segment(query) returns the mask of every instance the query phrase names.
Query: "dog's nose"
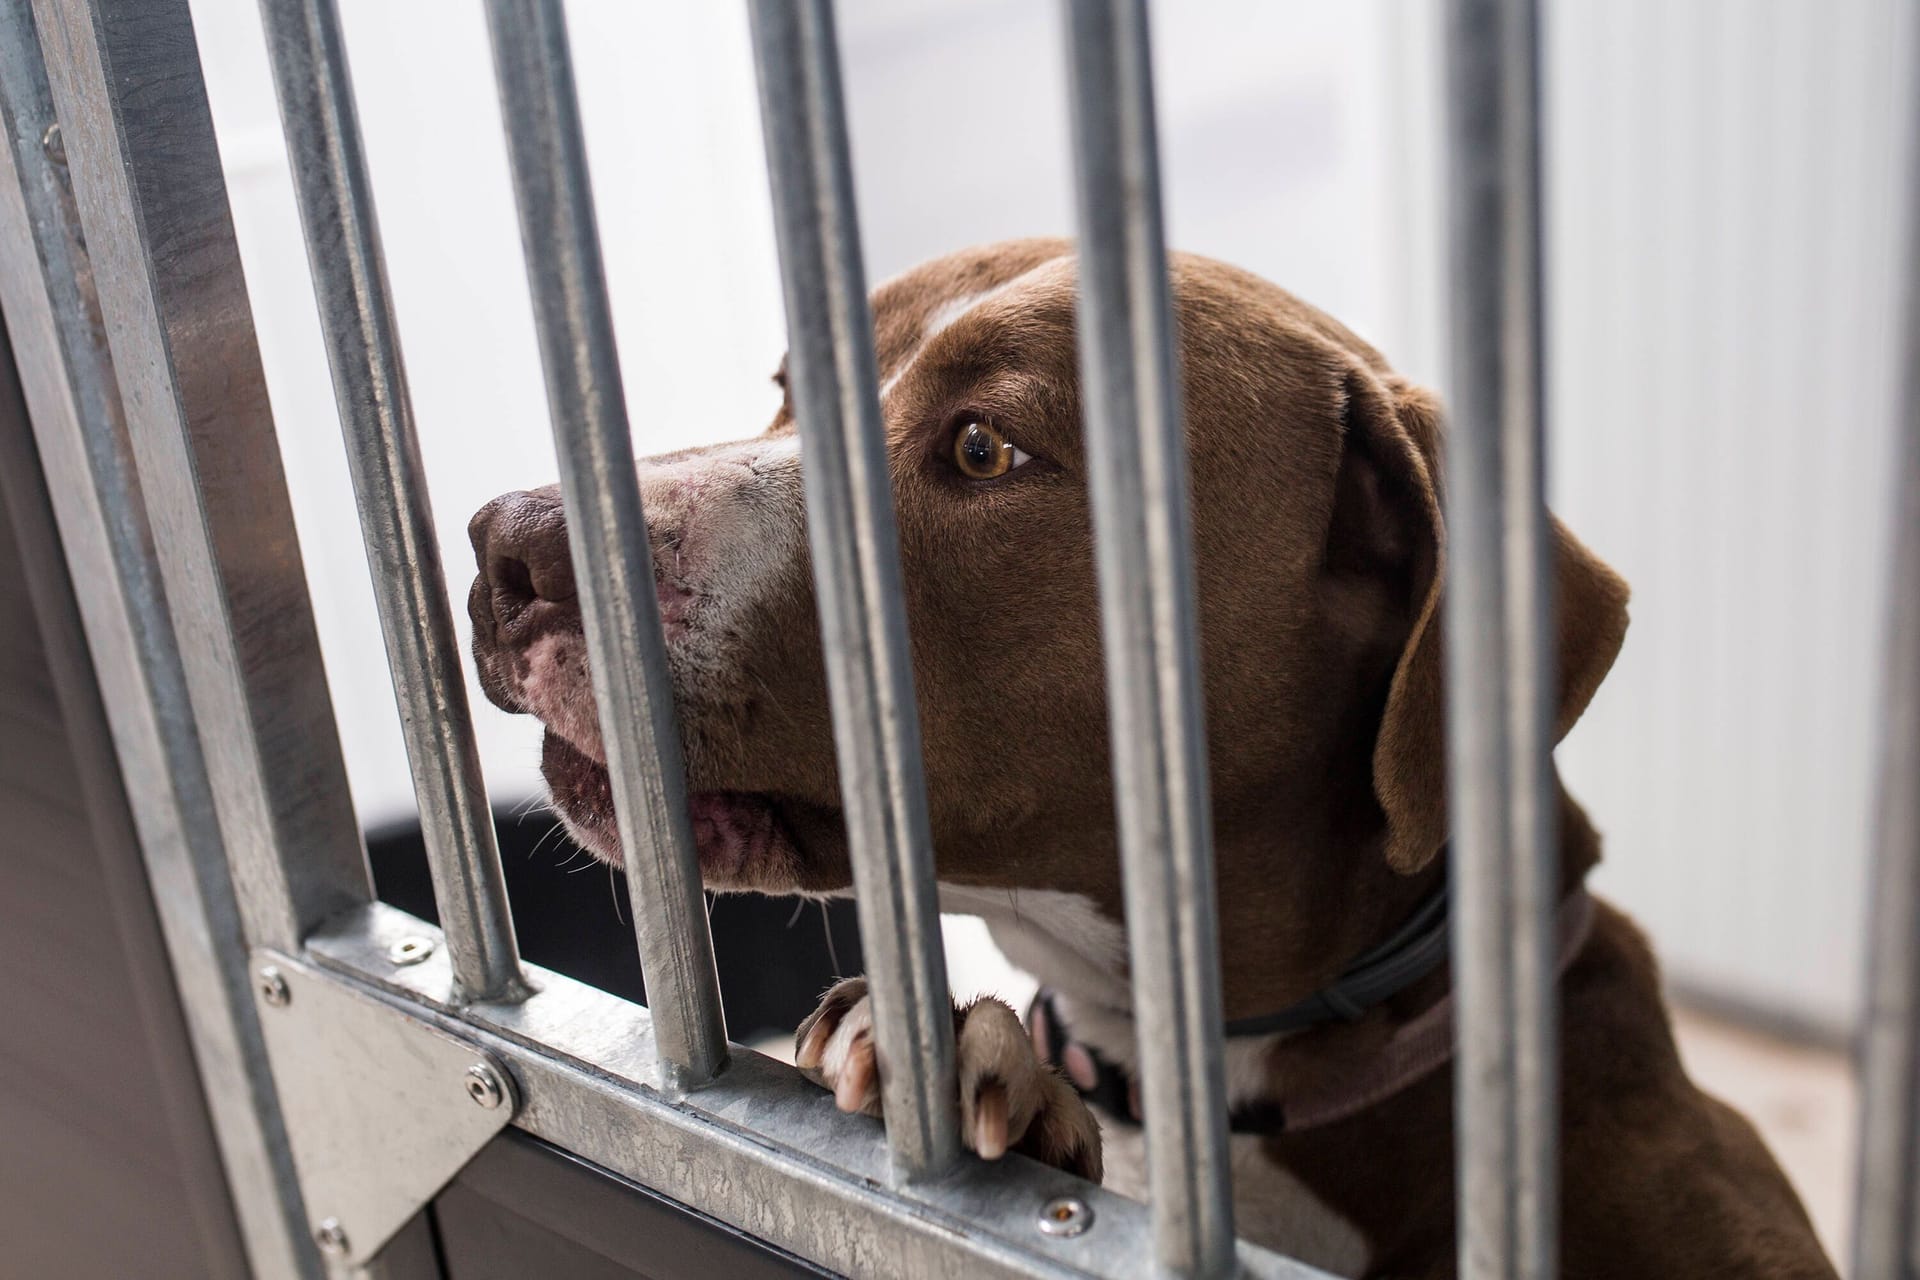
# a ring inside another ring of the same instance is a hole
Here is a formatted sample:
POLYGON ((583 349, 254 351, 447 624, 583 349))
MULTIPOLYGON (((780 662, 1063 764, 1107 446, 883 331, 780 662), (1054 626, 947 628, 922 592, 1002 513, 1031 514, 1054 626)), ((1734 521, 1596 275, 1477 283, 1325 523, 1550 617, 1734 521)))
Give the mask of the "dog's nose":
POLYGON ((503 494, 479 510, 467 527, 489 608, 495 623, 506 624, 536 601, 559 603, 575 600, 576 593, 565 515, 558 493, 552 490, 503 494))

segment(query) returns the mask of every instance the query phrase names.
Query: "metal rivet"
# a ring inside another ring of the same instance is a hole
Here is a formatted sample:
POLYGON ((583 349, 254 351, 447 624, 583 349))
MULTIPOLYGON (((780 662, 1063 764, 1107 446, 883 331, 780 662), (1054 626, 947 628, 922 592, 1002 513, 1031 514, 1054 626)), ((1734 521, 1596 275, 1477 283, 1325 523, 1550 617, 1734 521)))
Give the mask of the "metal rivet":
POLYGON ((54 122, 47 127, 41 140, 43 152, 55 165, 62 166, 66 165, 66 156, 62 131, 58 122, 54 122))
POLYGON ((1088 1230, 1095 1217, 1091 1207, 1078 1197, 1063 1196, 1052 1199, 1044 1206, 1036 1224, 1043 1234, 1058 1237, 1076 1237, 1088 1230))
POLYGON ((407 966, 420 963, 430 957, 436 948, 432 939, 418 935, 410 935, 399 939, 390 946, 387 953, 389 961, 396 966, 407 966))
POLYGON ((256 984, 259 995, 269 1005, 275 1007, 284 1007, 290 1002, 291 996, 290 990, 282 974, 275 965, 265 965, 256 974, 256 984))
POLYGON ((343 1226, 337 1218, 329 1217, 320 1222, 314 1232, 315 1242, 324 1254, 333 1258, 341 1258, 347 1256, 349 1249, 349 1241, 343 1226))
POLYGON ((476 1063, 468 1068, 465 1074, 465 1087, 470 1098, 483 1109, 496 1109, 504 1102, 507 1096, 505 1084, 493 1067, 485 1063, 476 1063))

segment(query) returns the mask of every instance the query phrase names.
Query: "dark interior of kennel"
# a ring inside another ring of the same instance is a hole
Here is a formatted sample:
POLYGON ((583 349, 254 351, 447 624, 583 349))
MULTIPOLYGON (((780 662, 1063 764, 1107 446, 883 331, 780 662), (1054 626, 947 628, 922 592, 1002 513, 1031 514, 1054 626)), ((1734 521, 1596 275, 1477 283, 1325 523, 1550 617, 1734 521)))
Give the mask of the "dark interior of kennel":
MULTIPOLYGON (((69 1277, 244 1277, 248 1270, 130 811, 5 337, 0 337, 0 580, 13 586, 0 622, 0 918, 0 1020, 21 1032, 0 1040, 0 1274, 69 1277)), ((820 1274, 814 1267, 509 1128, 478 1155, 392 1247, 390 1280, 494 1280, 540 1274, 611 1280, 620 1278, 820 1274)), ((716 899, 711 919, 733 1038, 790 1031, 837 971, 859 972, 860 956, 850 904, 818 905, 749 897, 716 899)), ((608 877, 555 836, 531 854, 552 823, 532 815, 500 823, 502 852, 526 958, 634 999, 642 996, 623 884, 610 894, 608 877)), ((382 896, 422 917, 433 913, 417 828, 374 832, 368 843, 382 896)))

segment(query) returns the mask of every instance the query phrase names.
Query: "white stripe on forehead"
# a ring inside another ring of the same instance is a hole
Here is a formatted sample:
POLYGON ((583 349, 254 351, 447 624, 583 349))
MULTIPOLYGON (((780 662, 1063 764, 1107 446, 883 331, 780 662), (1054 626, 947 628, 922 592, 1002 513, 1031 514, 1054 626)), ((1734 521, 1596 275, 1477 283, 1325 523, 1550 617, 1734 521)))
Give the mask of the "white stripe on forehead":
POLYGON ((932 309, 923 321, 919 341, 904 359, 894 373, 883 382, 880 388, 880 396, 884 400, 916 362, 921 352, 940 334, 981 305, 999 295, 1030 273, 1024 273, 988 289, 948 300, 932 309))

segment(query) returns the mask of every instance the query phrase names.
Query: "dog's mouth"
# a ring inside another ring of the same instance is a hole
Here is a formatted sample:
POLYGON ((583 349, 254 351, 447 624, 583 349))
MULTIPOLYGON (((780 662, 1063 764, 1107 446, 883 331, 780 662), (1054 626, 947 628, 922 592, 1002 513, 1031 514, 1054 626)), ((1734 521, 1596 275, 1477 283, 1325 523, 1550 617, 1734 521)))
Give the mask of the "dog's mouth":
MULTIPOLYGON (((699 868, 708 887, 719 889, 748 889, 771 893, 791 892, 797 887, 803 861, 794 835, 771 796, 729 791, 695 791, 688 801, 699 868)), ((609 770, 550 729, 543 738, 542 767, 554 809, 577 842, 599 860, 619 867, 623 860, 609 770)))

